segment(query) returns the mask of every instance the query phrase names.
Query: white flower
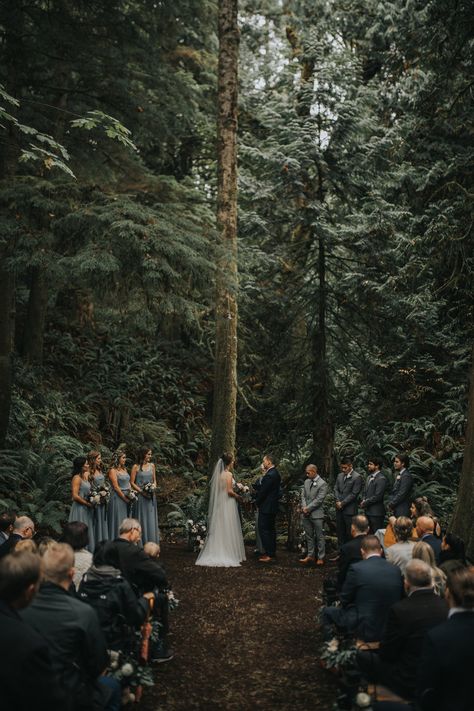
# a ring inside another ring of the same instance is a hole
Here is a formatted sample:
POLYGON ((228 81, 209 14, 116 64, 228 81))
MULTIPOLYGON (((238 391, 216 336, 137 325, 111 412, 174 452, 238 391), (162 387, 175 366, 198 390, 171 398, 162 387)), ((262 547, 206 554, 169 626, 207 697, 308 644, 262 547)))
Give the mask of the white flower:
POLYGON ((129 693, 128 698, 128 699, 130 703, 134 703, 136 698, 134 693, 129 693))
POLYGON ((123 676, 127 677, 131 676, 134 672, 134 669, 131 663, 125 663, 121 668, 121 672, 123 676))
POLYGON ((192 521, 194 520, 189 519, 188 521, 187 519, 187 524, 191 526, 192 526, 194 522, 192 521))
POLYGON ((337 638, 333 638, 328 644, 327 647, 328 651, 333 652, 337 652, 339 647, 339 642, 337 638))
POLYGON ((110 664, 110 668, 114 670, 118 668, 118 662, 116 661, 112 661, 110 664))
POLYGON ((202 531, 205 532, 206 530, 206 526, 202 526, 202 531))

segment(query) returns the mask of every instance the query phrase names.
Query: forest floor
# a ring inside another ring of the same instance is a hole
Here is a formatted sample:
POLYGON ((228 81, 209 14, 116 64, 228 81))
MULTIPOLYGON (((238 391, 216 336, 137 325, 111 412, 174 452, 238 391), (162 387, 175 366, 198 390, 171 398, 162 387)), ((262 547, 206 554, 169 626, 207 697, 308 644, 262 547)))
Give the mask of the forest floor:
POLYGON ((277 563, 267 566, 259 563, 247 547, 247 562, 239 568, 207 568, 194 566, 196 555, 188 551, 183 544, 163 544, 161 558, 176 597, 180 600, 179 607, 171 613, 171 643, 175 656, 172 661, 157 666, 155 676, 156 686, 146 690, 139 709, 144 711, 205 710, 243 711, 247 709, 313 709, 324 711, 332 709, 337 693, 336 679, 318 665, 321 639, 316 625, 322 597, 322 581, 329 569, 303 569, 298 565, 298 554, 279 549, 277 563))

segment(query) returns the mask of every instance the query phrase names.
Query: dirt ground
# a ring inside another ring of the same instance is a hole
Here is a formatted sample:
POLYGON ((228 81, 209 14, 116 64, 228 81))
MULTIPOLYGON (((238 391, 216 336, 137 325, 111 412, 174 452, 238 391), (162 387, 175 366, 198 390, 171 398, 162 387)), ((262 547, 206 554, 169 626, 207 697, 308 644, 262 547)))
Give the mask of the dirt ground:
POLYGON ((173 661, 156 666, 156 687, 146 690, 139 711, 197 710, 296 709, 314 709, 328 711, 333 708, 337 690, 334 678, 318 666, 320 637, 315 628, 320 607, 322 578, 329 573, 327 569, 302 569, 298 563, 298 555, 279 549, 277 563, 267 567, 259 563, 247 547, 247 562, 239 568, 207 568, 194 566, 196 555, 187 550, 183 544, 163 544, 161 558, 180 604, 178 609, 171 613, 171 626, 173 634, 170 638, 175 655, 173 661))

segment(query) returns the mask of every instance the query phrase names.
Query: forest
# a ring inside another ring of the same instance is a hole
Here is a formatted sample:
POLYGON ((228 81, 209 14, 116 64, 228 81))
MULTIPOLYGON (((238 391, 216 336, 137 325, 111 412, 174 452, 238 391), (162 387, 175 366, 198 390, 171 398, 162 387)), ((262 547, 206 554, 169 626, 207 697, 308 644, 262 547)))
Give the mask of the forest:
POLYGON ((211 0, 6 0, 0 4, 0 473, 0 506, 28 514, 46 529, 59 530, 69 511, 71 459, 93 448, 106 460, 121 446, 131 454, 146 443, 155 454, 161 504, 180 503, 203 491, 219 451, 236 447, 239 472, 254 474, 266 449, 276 453, 287 489, 300 481, 308 461, 316 461, 324 477, 333 482, 341 457, 349 453, 362 472, 371 453, 382 456, 389 473, 396 452, 409 452, 418 495, 425 494, 443 522, 464 538, 474 558, 474 389, 472 353, 474 338, 473 132, 472 128, 474 44, 472 2, 463 0, 240 0, 237 32, 229 33, 228 68, 219 62, 218 2, 211 0), (233 86, 223 76, 237 55, 233 86), (235 156, 223 144, 236 133, 235 156), (230 101, 226 117, 217 110, 230 101))

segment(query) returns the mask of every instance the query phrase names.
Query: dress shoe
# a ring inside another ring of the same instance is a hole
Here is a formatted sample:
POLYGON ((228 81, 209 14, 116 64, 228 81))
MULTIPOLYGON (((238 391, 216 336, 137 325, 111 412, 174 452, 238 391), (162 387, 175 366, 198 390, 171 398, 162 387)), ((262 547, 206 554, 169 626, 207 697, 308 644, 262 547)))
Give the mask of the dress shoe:
POLYGON ((339 560, 340 556, 339 554, 336 555, 330 558, 329 559, 330 562, 337 562, 339 560))
POLYGON ((300 558, 299 563, 304 566, 309 566, 315 563, 315 558, 310 556, 308 556, 303 559, 301 559, 300 558))
POLYGON ((264 563, 268 563, 272 561, 273 560, 270 556, 266 555, 262 555, 258 560, 260 562, 264 563))
POLYGON ((318 566, 322 566, 325 565, 325 560, 323 559, 318 559, 316 562, 317 567, 318 566))

